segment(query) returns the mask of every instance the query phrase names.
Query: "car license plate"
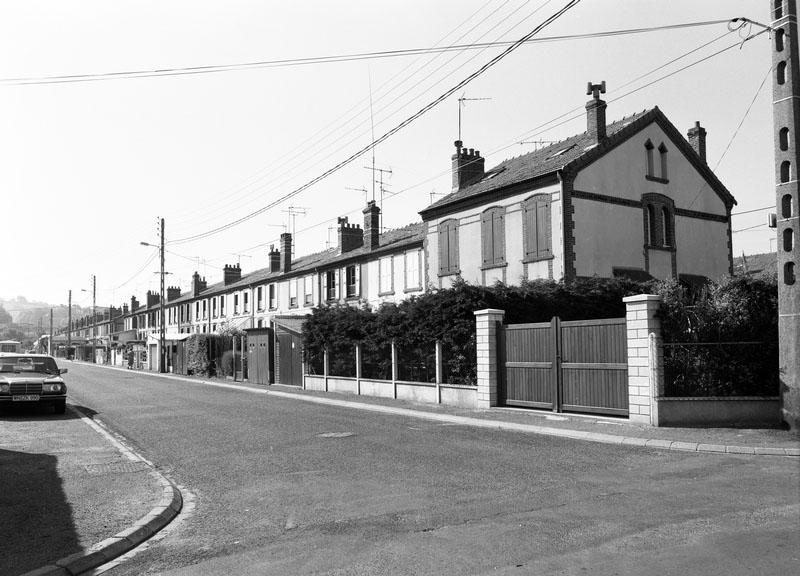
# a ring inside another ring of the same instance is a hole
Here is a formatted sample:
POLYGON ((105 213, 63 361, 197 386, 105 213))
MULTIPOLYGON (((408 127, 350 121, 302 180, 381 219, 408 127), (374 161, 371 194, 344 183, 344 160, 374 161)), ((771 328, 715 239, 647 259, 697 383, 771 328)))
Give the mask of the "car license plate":
POLYGON ((12 401, 39 401, 40 397, 39 395, 16 395, 12 397, 12 401))

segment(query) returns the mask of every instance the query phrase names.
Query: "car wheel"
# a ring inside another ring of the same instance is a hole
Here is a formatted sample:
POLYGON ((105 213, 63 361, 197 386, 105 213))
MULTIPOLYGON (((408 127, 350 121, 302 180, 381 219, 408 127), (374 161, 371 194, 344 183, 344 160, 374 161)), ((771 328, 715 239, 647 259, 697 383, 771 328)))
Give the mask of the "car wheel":
POLYGON ((57 414, 63 414, 65 413, 66 405, 66 400, 62 400, 55 403, 54 404, 54 413, 57 414))

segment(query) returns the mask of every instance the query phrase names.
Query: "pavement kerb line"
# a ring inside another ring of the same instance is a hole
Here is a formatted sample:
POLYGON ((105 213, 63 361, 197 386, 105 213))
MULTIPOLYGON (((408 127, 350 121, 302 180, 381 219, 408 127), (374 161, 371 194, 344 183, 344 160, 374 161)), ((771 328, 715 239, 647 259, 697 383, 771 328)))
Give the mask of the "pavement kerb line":
MULTIPOLYGON (((269 390, 240 385, 152 372, 140 372, 147 375, 194 384, 232 389, 250 393, 274 396, 307 402, 409 417, 481 428, 545 435, 600 443, 625 445, 684 452, 697 452, 713 454, 730 454, 760 456, 779 456, 800 458, 800 448, 770 448, 766 450, 753 446, 719 445, 661 439, 650 439, 542 426, 499 421, 421 411, 411 409, 370 404, 354 401, 303 395, 290 392, 269 390)), ((79 364, 130 373, 128 369, 99 364, 81 363, 79 364)))
POLYGON ((76 576, 94 569, 136 548, 169 524, 179 514, 182 507, 183 499, 181 492, 171 481, 156 470, 153 464, 128 447, 105 428, 70 406, 69 409, 78 414, 81 420, 103 436, 129 460, 145 463, 150 469, 148 473, 162 486, 162 498, 157 505, 130 527, 94 545, 85 551, 74 554, 58 560, 49 565, 27 572, 20 576, 76 576))

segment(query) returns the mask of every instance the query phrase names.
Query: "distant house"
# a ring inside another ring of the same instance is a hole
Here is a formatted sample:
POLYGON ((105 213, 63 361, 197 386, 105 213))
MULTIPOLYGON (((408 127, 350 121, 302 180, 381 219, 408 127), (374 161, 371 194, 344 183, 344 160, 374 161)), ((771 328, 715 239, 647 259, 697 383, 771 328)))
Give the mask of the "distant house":
POLYGON ((718 279, 732 273, 731 209, 737 202, 706 164, 706 132, 698 123, 688 131, 688 142, 657 107, 606 125, 606 103, 598 97, 605 85, 589 85, 593 97, 587 104, 587 131, 537 151, 507 160, 486 171, 479 151, 464 148, 459 140, 452 158, 453 192, 419 212, 425 222, 429 285, 436 287, 449 287, 457 277, 486 286, 499 281, 515 285, 522 280, 542 278, 570 280, 587 276, 650 278, 718 279))

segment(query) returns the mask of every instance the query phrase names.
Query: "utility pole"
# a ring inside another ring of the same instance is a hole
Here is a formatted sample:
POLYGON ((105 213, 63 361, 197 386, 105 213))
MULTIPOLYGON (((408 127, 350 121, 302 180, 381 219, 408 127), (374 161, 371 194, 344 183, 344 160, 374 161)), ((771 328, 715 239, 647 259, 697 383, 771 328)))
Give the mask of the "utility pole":
POLYGON ((92 277, 92 308, 93 312, 92 317, 92 363, 96 363, 96 324, 97 320, 96 313, 96 277, 94 274, 92 277))
POLYGON ((163 217, 160 220, 160 286, 159 311, 160 327, 159 346, 160 350, 159 367, 159 373, 166 373, 165 359, 166 357, 165 344, 165 311, 164 307, 165 295, 165 250, 164 252, 165 240, 164 234, 165 228, 165 222, 163 217))
POLYGON ((800 249, 797 244, 800 239, 800 196, 798 192, 798 169, 800 165, 800 140, 797 135, 800 128, 800 62, 798 58, 798 39, 797 10, 795 1, 770 2, 773 13, 772 34, 773 118, 776 186, 778 303, 779 321, 779 371, 783 420, 794 430, 800 429, 800 286, 797 281, 800 261, 800 249))
POLYGON ((52 344, 54 335, 53 332, 53 310, 51 307, 50 310, 49 335, 48 346, 48 355, 53 355, 53 349, 52 344))
POLYGON ((67 348, 66 353, 67 359, 70 359, 71 341, 72 317, 72 290, 70 289, 68 293, 68 315, 67 338, 67 348))

